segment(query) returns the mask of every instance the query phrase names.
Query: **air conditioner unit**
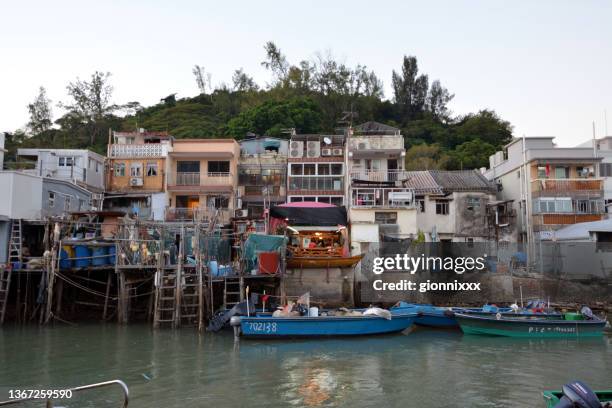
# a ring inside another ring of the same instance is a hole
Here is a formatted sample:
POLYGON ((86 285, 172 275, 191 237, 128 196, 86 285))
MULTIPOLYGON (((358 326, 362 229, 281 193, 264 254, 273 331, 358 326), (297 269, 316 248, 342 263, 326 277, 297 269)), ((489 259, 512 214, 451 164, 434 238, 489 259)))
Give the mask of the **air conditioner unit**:
POLYGON ((317 158, 321 156, 321 146, 320 142, 316 141, 311 141, 307 142, 307 150, 306 154, 307 158, 317 158))
POLYGON ((130 178, 130 185, 135 187, 136 186, 143 186, 143 179, 139 177, 134 177, 130 178))
POLYGON ((303 141, 291 141, 290 143, 289 156, 291 158, 299 158, 303 157, 304 149, 304 145, 303 141))
POLYGON ((343 149, 341 148, 334 148, 332 152, 332 155, 335 156, 342 156, 343 154, 343 149))
POLYGON ((325 148, 321 149, 321 156, 331 156, 333 152, 332 153, 332 149, 328 148, 325 148))
POLYGON ((367 142, 363 141, 361 142, 359 142, 357 146, 357 150, 365 150, 369 149, 369 144, 367 142))
POLYGON ((248 217, 248 210, 245 209, 235 210, 235 218, 244 218, 248 217))

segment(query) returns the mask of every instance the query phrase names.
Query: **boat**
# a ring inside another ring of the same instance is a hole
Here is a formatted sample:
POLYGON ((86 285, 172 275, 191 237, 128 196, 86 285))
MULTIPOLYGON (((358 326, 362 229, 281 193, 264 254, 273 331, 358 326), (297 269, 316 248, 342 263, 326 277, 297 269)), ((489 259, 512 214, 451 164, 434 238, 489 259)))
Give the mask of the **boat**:
POLYGON ((477 315, 490 316, 500 313, 506 317, 537 316, 544 316, 561 318, 562 314, 555 312, 539 312, 532 309, 525 309, 520 311, 516 311, 509 307, 500 307, 493 305, 485 305, 480 308, 442 307, 434 306, 430 304, 415 304, 403 302, 399 302, 395 308, 401 309, 403 308, 415 310, 418 315, 414 323, 421 326, 440 328, 460 328, 455 318, 455 313, 461 313, 477 315))
POLYGON ((593 315, 589 317, 574 313, 565 313, 561 318, 535 315, 529 316, 509 317, 499 314, 492 316, 485 316, 466 313, 454 313, 456 320, 462 331, 466 334, 534 338, 568 338, 601 336, 607 322, 593 315))
POLYGON ((293 256, 287 258, 287 267, 290 268, 346 268, 353 267, 365 256, 361 253, 360 255, 348 257, 334 256, 293 256))
POLYGON ((320 337, 377 335, 382 334, 397 333, 409 328, 413 325, 417 313, 405 311, 395 311, 390 314, 390 319, 375 315, 343 316, 308 316, 278 317, 261 315, 257 316, 233 316, 230 323, 234 327, 235 335, 246 337, 272 338, 293 337, 320 337))
POLYGON ((562 390, 549 390, 543 392, 543 397, 547 408, 566 408, 578 406, 583 407, 586 402, 589 406, 598 407, 612 407, 612 390, 591 390, 587 385, 580 381, 574 381, 565 385, 562 390), (578 405, 573 403, 578 401, 582 403, 578 405))

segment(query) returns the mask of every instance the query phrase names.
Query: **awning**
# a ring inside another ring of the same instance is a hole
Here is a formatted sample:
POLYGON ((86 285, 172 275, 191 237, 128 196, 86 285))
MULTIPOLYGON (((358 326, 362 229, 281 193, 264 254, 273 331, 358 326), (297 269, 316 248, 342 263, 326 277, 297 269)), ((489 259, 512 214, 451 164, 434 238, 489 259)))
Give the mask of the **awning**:
POLYGON ((324 208, 325 207, 313 208, 290 207, 278 206, 273 206, 270 210, 270 217, 285 220, 288 225, 295 226, 330 226, 347 225, 347 213, 345 207, 336 206, 324 208))
POLYGON ((263 145, 264 149, 273 148, 280 148, 281 143, 277 140, 267 140, 263 142, 263 145))

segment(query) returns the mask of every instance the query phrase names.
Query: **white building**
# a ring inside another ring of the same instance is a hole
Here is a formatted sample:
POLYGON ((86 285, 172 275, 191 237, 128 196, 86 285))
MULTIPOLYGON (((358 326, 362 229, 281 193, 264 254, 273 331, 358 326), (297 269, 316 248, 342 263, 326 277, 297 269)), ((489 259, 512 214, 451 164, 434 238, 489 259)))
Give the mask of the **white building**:
MULTIPOLYGON (((603 193, 605 205, 605 210, 608 214, 612 213, 612 136, 606 136, 599 139, 595 139, 596 150, 593 150, 593 155, 598 158, 600 158, 598 175, 603 179, 603 193)), ((593 141, 592 139, 577 146, 579 148, 586 148, 593 149, 593 141)))
POLYGON ((105 175, 104 156, 98 154, 88 150, 80 149, 53 149, 31 148, 23 148, 17 150, 17 156, 21 159, 31 160, 35 163, 33 169, 25 170, 31 173, 43 177, 48 177, 73 182, 91 191, 100 193, 104 191, 105 175))

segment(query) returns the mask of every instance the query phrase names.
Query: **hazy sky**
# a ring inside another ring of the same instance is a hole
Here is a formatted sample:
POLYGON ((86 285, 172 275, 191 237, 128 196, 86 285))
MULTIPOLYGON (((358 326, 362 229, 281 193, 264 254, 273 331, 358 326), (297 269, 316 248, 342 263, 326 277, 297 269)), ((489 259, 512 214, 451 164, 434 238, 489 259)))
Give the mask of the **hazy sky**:
MULTIPOLYGON (((451 107, 454 113, 462 114, 486 108, 493 109, 512 123, 517 136, 554 135, 560 145, 571 146, 591 137, 594 120, 598 137, 604 134, 604 109, 609 113, 608 133, 612 133, 612 1, 350 1, 291 2, 285 1, 96 1, 3 1, 0 16, 0 130, 14 130, 28 121, 27 105, 35 96, 40 85, 45 86, 54 103, 67 100, 65 85, 76 77, 87 78, 94 70, 111 71, 115 103, 138 101, 144 105, 156 104, 160 98, 175 92, 181 97, 195 95, 197 89, 191 70, 194 64, 204 65, 215 83, 230 83, 233 70, 241 67, 263 85, 270 76, 260 65, 264 55, 263 46, 266 41, 275 40, 291 62, 313 58, 317 51, 331 50, 337 58, 350 65, 361 63, 376 71, 385 83, 385 96, 391 98, 390 84, 391 70, 399 68, 403 54, 417 55, 421 70, 444 85, 456 95, 451 107)), ((61 114, 60 108, 54 108, 55 119, 61 114)))

